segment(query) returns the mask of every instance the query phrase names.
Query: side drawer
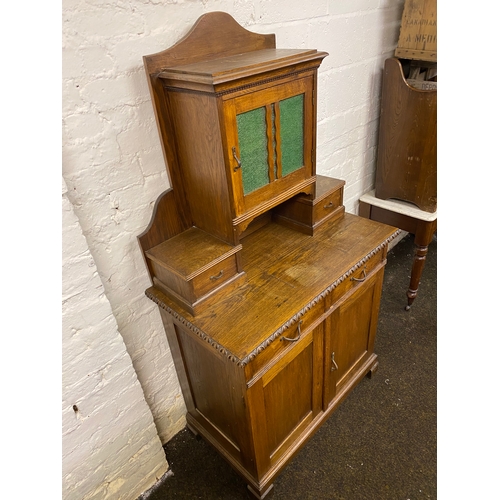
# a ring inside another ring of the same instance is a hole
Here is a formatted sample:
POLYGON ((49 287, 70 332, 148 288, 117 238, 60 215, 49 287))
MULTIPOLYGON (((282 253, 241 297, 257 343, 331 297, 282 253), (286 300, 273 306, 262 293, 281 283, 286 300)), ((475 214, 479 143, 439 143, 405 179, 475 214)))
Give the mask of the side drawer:
POLYGON ((318 175, 316 182, 315 188, 312 194, 301 194, 276 207, 273 211, 273 219, 277 222, 306 234, 313 235, 319 226, 328 220, 334 220, 342 216, 345 212, 345 208, 343 204, 343 189, 345 182, 341 180, 318 175))
POLYGON ((237 274, 237 266, 236 255, 232 255, 196 276, 192 280, 192 285, 194 297, 198 298, 208 293, 237 274))
POLYGON ((327 196, 316 203, 313 208, 313 218, 312 223, 313 225, 332 215, 337 209, 342 206, 343 200, 343 195, 342 190, 338 190, 331 193, 327 196))
POLYGON ((245 274, 240 268, 240 260, 241 245, 232 246, 197 228, 194 226, 145 252, 154 285, 165 293, 178 304, 194 315, 199 313, 209 304, 209 300, 215 300, 215 295, 220 297, 229 292, 239 283, 245 279, 245 274))

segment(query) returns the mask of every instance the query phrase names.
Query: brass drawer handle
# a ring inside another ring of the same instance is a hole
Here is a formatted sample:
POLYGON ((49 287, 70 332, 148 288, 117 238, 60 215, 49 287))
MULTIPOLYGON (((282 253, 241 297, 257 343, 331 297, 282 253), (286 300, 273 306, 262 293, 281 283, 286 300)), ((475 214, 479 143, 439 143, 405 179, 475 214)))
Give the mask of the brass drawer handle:
POLYGON ((336 353, 332 352, 331 357, 332 364, 331 371, 332 372, 336 370, 338 370, 338 366, 334 358, 335 354, 336 353))
POLYGON ((210 276, 210 280, 215 280, 219 279, 223 276, 224 270, 222 270, 217 274, 219 275, 216 275, 210 276))
POLYGON ((351 281, 363 282, 365 281, 367 276, 366 272, 366 268, 364 269, 363 270, 363 277, 358 279, 359 278, 351 277, 351 281))
POLYGON ((282 337, 281 336, 280 341, 286 340, 292 342, 296 342, 300 339, 301 335, 301 328, 302 320, 300 320, 297 327, 298 335, 297 337, 292 339, 293 338, 282 337))
POLYGON ((237 166, 232 170, 237 171, 240 167, 241 169, 241 162, 239 158, 237 157, 236 152, 236 148, 234 147, 232 147, 232 152, 233 156, 237 163, 237 166))
POLYGON ((334 205, 332 201, 331 201, 326 205, 324 205, 324 209, 326 209, 330 208, 334 205))

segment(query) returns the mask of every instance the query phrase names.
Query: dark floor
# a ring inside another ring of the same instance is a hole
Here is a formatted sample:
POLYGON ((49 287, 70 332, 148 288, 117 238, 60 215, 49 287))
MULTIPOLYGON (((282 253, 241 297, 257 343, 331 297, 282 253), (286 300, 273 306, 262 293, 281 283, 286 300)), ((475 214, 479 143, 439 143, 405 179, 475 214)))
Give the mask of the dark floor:
MULTIPOLYGON (((413 254, 413 236, 407 235, 388 255, 375 350, 379 357, 379 369, 373 377, 364 379, 288 465, 274 483, 274 500, 378 500, 437 499, 437 289, 437 239, 431 242, 417 297, 410 311, 404 310, 413 254)), ((255 498, 247 492, 245 483, 207 443, 197 439, 187 430, 183 430, 164 446, 171 473, 146 496, 147 500, 188 499, 234 500, 255 498)))

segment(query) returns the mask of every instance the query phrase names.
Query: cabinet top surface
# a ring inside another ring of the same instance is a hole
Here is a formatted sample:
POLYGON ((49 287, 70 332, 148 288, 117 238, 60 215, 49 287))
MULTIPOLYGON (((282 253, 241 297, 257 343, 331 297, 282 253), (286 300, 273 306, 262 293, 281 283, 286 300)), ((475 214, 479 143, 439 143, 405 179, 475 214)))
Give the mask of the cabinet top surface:
POLYGON ((271 48, 242 53, 219 58, 212 58, 197 62, 165 68, 159 75, 160 78, 187 81, 209 80, 213 83, 219 83, 233 80, 249 74, 279 69, 301 63, 317 60, 321 60, 328 54, 324 52, 319 52, 315 49, 277 49, 271 48))
POLYGON ((147 289, 146 294, 189 328, 230 353, 237 360, 243 360, 302 310, 308 306, 337 281, 354 268, 366 257, 383 249, 399 232, 396 228, 346 213, 341 219, 323 225, 313 237, 298 232, 275 223, 271 223, 246 237, 242 242, 242 254, 243 266, 247 273, 247 281, 227 296, 195 317, 189 314, 154 287, 147 289))

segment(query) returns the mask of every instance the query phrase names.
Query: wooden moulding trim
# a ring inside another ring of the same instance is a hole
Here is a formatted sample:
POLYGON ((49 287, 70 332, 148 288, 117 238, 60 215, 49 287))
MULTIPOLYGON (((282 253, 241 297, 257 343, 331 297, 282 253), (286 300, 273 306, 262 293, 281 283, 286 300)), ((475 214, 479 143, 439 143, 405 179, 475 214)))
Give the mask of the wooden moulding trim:
MULTIPOLYGON (((233 81, 258 74, 275 71, 304 63, 312 62, 318 65, 320 64, 315 62, 324 58, 329 54, 312 49, 296 54, 283 54, 280 58, 277 53, 280 49, 274 50, 274 55, 278 57, 257 61, 237 67, 224 69, 215 72, 205 71, 196 71, 192 72, 184 66, 166 68, 158 74, 159 79, 189 81, 216 85, 233 81)), ((250 51, 255 55, 262 54, 262 50, 250 51)), ((214 58, 213 61, 221 61, 227 58, 214 58)), ((271 49, 263 49, 268 54, 271 49)), ((229 56, 234 60, 234 56, 229 56)))
POLYGON ((232 93, 252 88, 258 86, 287 78, 294 77, 300 77, 301 74, 306 73, 318 68, 319 64, 311 67, 310 66, 303 69, 288 73, 286 73, 272 77, 263 79, 252 83, 248 83, 243 85, 225 90, 216 91, 216 96, 221 96, 232 93))
POLYGON ((193 332, 201 339, 209 344, 221 354, 239 365, 243 366, 240 359, 234 355, 224 347, 215 341, 209 336, 190 322, 185 319, 184 317, 168 306, 160 299, 147 290, 145 291, 146 296, 154 302, 161 308, 171 315, 173 318, 193 332))
POLYGON ((402 232, 399 228, 388 238, 358 262, 297 313, 293 316, 269 337, 243 359, 239 358, 215 341, 209 336, 167 305, 157 297, 147 290, 145 291, 146 296, 167 312, 176 320, 193 332, 201 339, 209 344, 220 353, 239 366, 244 367, 269 346, 274 341, 283 334, 286 330, 299 321, 301 317, 329 294, 346 279, 367 262, 371 258, 385 247, 402 232))
MULTIPOLYGON (((302 74, 318 68, 320 64, 310 67, 309 66, 303 69, 268 78, 264 78, 252 83, 248 83, 222 90, 216 90, 214 87, 222 84, 217 84, 198 82, 198 90, 213 94, 218 97, 242 91, 283 79, 293 77, 300 77, 302 74)), ((163 88, 168 91, 173 91, 190 90, 191 86, 185 89, 177 87, 169 83, 163 83, 163 88)), ((161 72, 159 76, 161 80, 161 72)))

